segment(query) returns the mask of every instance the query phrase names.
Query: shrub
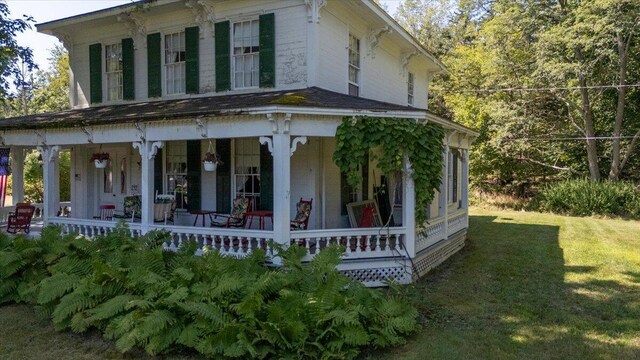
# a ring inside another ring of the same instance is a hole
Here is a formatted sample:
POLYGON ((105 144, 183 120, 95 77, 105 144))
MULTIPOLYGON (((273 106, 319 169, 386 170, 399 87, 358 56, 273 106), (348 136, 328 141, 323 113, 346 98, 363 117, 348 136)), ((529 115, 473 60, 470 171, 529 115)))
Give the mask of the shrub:
POLYGON ((3 240, 0 267, 0 274, 14 280, 11 289, 28 288, 29 297, 7 295, 8 301, 27 301, 36 305, 40 313, 49 316, 58 328, 81 332, 94 328, 102 331, 105 337, 116 341, 116 345, 122 352, 140 346, 152 355, 189 347, 209 357, 259 358, 354 358, 365 347, 383 348, 403 343, 406 336, 416 330, 417 311, 397 295, 386 295, 379 290, 369 289, 341 275, 336 268, 343 250, 336 247, 324 249, 308 265, 301 262, 307 251, 296 246, 280 250, 282 266, 277 268, 267 267, 265 254, 260 249, 242 260, 222 256, 216 251, 208 251, 202 256, 194 256, 195 244, 187 243, 177 252, 166 252, 160 247, 166 234, 155 232, 140 238, 131 238, 124 226, 93 241, 80 237, 59 237, 55 246, 40 246, 40 251, 24 250, 26 240, 19 238, 14 241, 3 240), (16 271, 15 255, 37 253, 47 259, 19 262, 27 264, 16 271), (28 268, 37 269, 37 276, 29 276, 28 268))
POLYGON ((550 184, 541 191, 537 203, 541 210, 571 215, 582 216, 600 215, 607 216, 640 217, 640 189, 630 182, 612 182, 608 181, 596 182, 584 179, 582 180, 569 180, 550 184))

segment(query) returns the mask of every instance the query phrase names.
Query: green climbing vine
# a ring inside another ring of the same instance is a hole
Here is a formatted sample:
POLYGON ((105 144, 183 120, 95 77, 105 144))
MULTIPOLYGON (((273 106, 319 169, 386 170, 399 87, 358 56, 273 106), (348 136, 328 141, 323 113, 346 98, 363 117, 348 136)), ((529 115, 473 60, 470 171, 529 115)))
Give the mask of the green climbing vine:
POLYGON ((441 181, 444 129, 438 126, 430 124, 420 124, 414 119, 381 118, 365 117, 344 117, 336 132, 336 149, 333 157, 336 164, 345 175, 350 186, 357 187, 362 183, 362 175, 359 168, 369 154, 371 159, 375 159, 380 170, 389 177, 403 172, 403 159, 407 155, 412 167, 412 176, 414 181, 416 194, 416 221, 421 224, 426 218, 426 210, 429 206, 441 181))

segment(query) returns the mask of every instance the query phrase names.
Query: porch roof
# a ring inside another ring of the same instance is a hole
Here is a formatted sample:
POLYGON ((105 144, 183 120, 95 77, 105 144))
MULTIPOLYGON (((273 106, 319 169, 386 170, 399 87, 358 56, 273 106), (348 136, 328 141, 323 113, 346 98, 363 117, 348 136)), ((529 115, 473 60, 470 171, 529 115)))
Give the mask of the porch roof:
MULTIPOLYGON (((450 121, 440 118, 426 110, 347 95, 315 87, 296 90, 288 90, 213 96, 197 96, 179 99, 136 102, 93 107, 0 119, 0 130, 13 130, 59 128, 71 128, 83 126, 103 125, 170 120, 198 117, 208 117, 253 114, 262 109, 273 107, 278 107, 277 113, 289 108, 296 114, 296 109, 344 110, 360 112, 364 115, 372 113, 393 113, 393 117, 405 116, 411 118, 421 113, 421 118, 438 119, 440 123, 446 123, 451 127, 459 129, 463 127, 450 121)), ((331 110, 326 113, 332 114, 331 110)))

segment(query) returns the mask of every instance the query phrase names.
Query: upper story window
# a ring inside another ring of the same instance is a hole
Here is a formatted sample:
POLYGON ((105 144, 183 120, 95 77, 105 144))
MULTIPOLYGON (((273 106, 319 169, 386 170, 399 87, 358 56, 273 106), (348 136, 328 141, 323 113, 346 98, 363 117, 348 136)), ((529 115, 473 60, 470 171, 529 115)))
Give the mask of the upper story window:
POLYGON ((259 86, 259 20, 250 20, 233 23, 233 62, 234 88, 250 88, 259 86))
POLYGON ((185 31, 175 33, 166 35, 165 36, 165 87, 167 95, 177 94, 181 94, 185 93, 185 63, 186 59, 185 38, 185 31))
POLYGON ((115 44, 105 46, 105 69, 107 88, 107 101, 122 100, 123 96, 123 69, 122 46, 119 42, 115 44))
POLYGON ((414 74, 410 72, 408 74, 407 88, 408 92, 408 104, 410 105, 414 105, 414 74))
POLYGON ((349 80, 348 78, 349 86, 349 95, 359 96, 360 80, 360 40, 351 34, 349 34, 349 80))

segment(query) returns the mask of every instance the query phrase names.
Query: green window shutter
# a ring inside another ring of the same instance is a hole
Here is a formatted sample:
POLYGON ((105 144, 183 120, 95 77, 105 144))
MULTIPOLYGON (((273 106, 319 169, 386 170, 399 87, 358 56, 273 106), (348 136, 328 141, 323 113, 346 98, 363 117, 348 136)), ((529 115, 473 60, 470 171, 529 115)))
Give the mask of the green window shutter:
POLYGON ((217 92, 229 90, 231 89, 230 72, 231 72, 230 61, 230 21, 225 21, 216 23, 215 24, 215 66, 216 90, 217 92))
POLYGON ((156 155, 154 159, 154 192, 158 194, 164 193, 163 180, 164 180, 163 175, 163 162, 162 149, 158 149, 156 155))
POLYGON ((89 53, 90 91, 90 103, 102 103, 102 44, 98 43, 99 44, 93 44, 89 46, 89 53))
POLYGON ((155 33, 147 35, 147 53, 148 75, 148 95, 150 98, 155 97, 162 97, 161 74, 161 37, 160 33, 155 33))
POLYGON ((187 147, 187 181, 188 187, 187 191, 188 201, 188 210, 201 210, 201 140, 188 140, 186 145, 187 147))
POLYGON ((216 152, 223 164, 219 164, 216 171, 216 210, 225 213, 230 213, 231 185, 231 139, 216 139, 216 152))
POLYGON ((260 15, 259 20, 259 44, 260 48, 259 53, 259 86, 262 88, 266 88, 275 87, 275 17, 273 13, 260 15))
POLYGON ((199 26, 186 28, 185 31, 186 69, 186 93, 191 94, 199 94, 199 32, 199 26))
POLYGON ((266 144, 260 146, 260 199, 259 210, 273 210, 273 158, 266 144))
POLYGON ((135 83, 134 60, 134 53, 133 38, 127 38, 122 40, 122 49, 123 71, 123 98, 126 100, 135 100, 135 83))

